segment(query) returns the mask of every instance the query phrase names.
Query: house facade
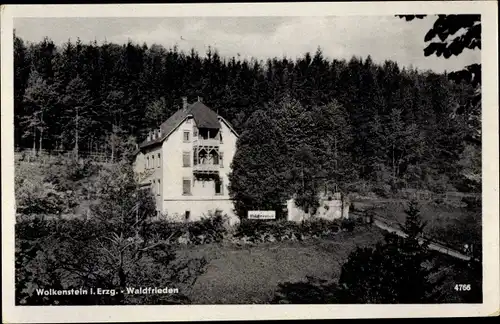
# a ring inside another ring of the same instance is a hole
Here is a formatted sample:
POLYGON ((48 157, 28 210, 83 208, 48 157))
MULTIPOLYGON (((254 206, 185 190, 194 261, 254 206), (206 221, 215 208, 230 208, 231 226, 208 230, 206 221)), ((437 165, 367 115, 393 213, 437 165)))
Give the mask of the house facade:
POLYGON ((139 151, 134 162, 134 170, 139 175, 141 184, 146 188, 150 188, 155 198, 158 214, 179 221, 194 221, 200 218, 218 210, 234 219, 233 204, 229 196, 228 190, 230 167, 235 152, 238 135, 226 120, 204 104, 200 98, 190 105, 183 97, 183 106, 157 129, 148 133, 147 139, 139 145, 139 151))

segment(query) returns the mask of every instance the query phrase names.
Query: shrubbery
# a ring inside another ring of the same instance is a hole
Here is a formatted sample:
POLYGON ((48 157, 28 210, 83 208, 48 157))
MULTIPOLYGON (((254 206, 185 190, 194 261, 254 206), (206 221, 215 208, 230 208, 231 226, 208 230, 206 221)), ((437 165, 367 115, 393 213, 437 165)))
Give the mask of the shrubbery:
POLYGON ((480 210, 482 206, 482 201, 481 197, 472 197, 466 196, 461 199, 461 200, 464 204, 465 203, 467 209, 472 211, 475 210, 480 210))
POLYGON ((206 264, 205 259, 178 260, 173 246, 167 241, 152 236, 148 228, 155 213, 153 197, 150 192, 138 190, 130 165, 120 164, 101 171, 92 193, 100 202, 91 208, 93 217, 86 219, 46 219, 42 216, 34 217, 18 217, 16 228, 16 305, 73 305, 96 304, 159 304, 182 303, 187 301, 185 295, 198 276, 203 272, 206 264), (72 289, 91 288, 115 289, 118 293, 114 295, 40 296, 36 293, 36 288, 72 289), (119 293, 127 287, 174 287, 179 288, 180 294, 130 295, 119 293))
MULTIPOLYGON (((392 233, 387 234, 384 241, 377 244, 374 248, 358 247, 352 252, 342 267, 339 279, 331 278, 327 281, 315 278, 308 278, 304 281, 283 283, 279 284, 277 292, 272 301, 274 303, 313 304, 336 303, 362 304, 417 303, 438 303, 446 302, 449 294, 449 287, 442 285, 442 277, 435 277, 443 270, 433 261, 433 254, 429 253, 426 243, 420 245, 419 238, 425 224, 420 217, 418 204, 411 202, 406 210, 407 216, 402 228, 409 236, 403 239, 392 233)), ((469 299, 480 297, 480 293, 466 298, 469 299)), ((448 263, 445 270, 450 268, 448 263)), ((476 299, 473 302, 481 302, 476 299)))
POLYGON ((332 221, 321 219, 306 220, 300 223, 285 221, 273 221, 251 220, 242 220, 236 229, 234 236, 236 238, 255 243, 293 240, 303 240, 311 238, 327 238, 339 232, 341 228, 341 223, 337 220, 332 221))
POLYGON ((354 219, 350 218, 343 218, 341 222, 341 228, 347 231, 351 232, 354 230, 356 223, 354 219))
POLYGON ((182 244, 195 245, 213 243, 219 243, 227 239, 235 243, 257 243, 281 241, 290 241, 303 240, 311 238, 328 238, 342 230, 353 231, 355 224, 355 220, 335 220, 331 221, 323 219, 317 219, 304 221, 299 223, 281 220, 264 221, 260 220, 243 220, 235 227, 230 230, 227 226, 227 217, 220 215, 214 215, 197 221, 181 223, 164 220, 159 220, 149 223, 147 231, 157 240, 163 240, 167 241, 171 244, 182 244))
POLYGON ((78 160, 71 158, 59 157, 48 164, 38 166, 36 172, 30 172, 29 168, 20 165, 16 165, 15 178, 16 212, 21 215, 52 215, 71 214, 82 200, 85 194, 84 189, 80 182, 90 177, 99 171, 99 167, 88 160, 78 160))
POLYGON ((167 220, 157 220, 149 223, 147 230, 156 240, 163 240, 172 244, 191 244, 195 245, 213 243, 221 243, 228 233, 228 228, 226 227, 227 217, 220 214, 216 214, 205 217, 198 221, 181 223, 182 222, 174 222, 167 220))

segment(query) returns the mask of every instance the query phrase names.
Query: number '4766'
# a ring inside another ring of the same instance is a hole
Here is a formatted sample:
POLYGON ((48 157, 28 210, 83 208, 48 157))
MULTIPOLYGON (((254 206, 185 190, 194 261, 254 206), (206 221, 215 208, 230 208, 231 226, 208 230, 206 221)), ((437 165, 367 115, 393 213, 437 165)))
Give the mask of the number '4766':
POLYGON ((456 284, 454 288, 457 291, 470 291, 471 289, 471 285, 469 284, 456 284))

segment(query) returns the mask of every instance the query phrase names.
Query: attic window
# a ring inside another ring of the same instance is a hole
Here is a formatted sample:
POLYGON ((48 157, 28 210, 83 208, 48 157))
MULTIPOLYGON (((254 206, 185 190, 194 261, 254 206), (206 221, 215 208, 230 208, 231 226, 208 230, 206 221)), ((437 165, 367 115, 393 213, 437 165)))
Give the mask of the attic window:
POLYGON ((184 131, 183 137, 183 141, 185 142, 189 142, 190 140, 190 132, 188 131, 184 131))

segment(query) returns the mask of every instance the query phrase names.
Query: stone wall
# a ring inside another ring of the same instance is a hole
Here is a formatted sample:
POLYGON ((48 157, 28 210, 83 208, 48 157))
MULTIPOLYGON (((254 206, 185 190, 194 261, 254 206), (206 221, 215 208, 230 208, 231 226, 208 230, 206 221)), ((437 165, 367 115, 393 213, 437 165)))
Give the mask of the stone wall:
POLYGON ((303 210, 296 206, 294 199, 287 200, 287 208, 288 212, 287 219, 289 221, 301 222, 302 220, 306 220, 315 217, 330 220, 344 218, 349 218, 349 212, 350 202, 345 198, 343 205, 339 195, 333 195, 333 197, 321 197, 319 200, 319 207, 315 214, 311 215, 303 211, 303 210))

